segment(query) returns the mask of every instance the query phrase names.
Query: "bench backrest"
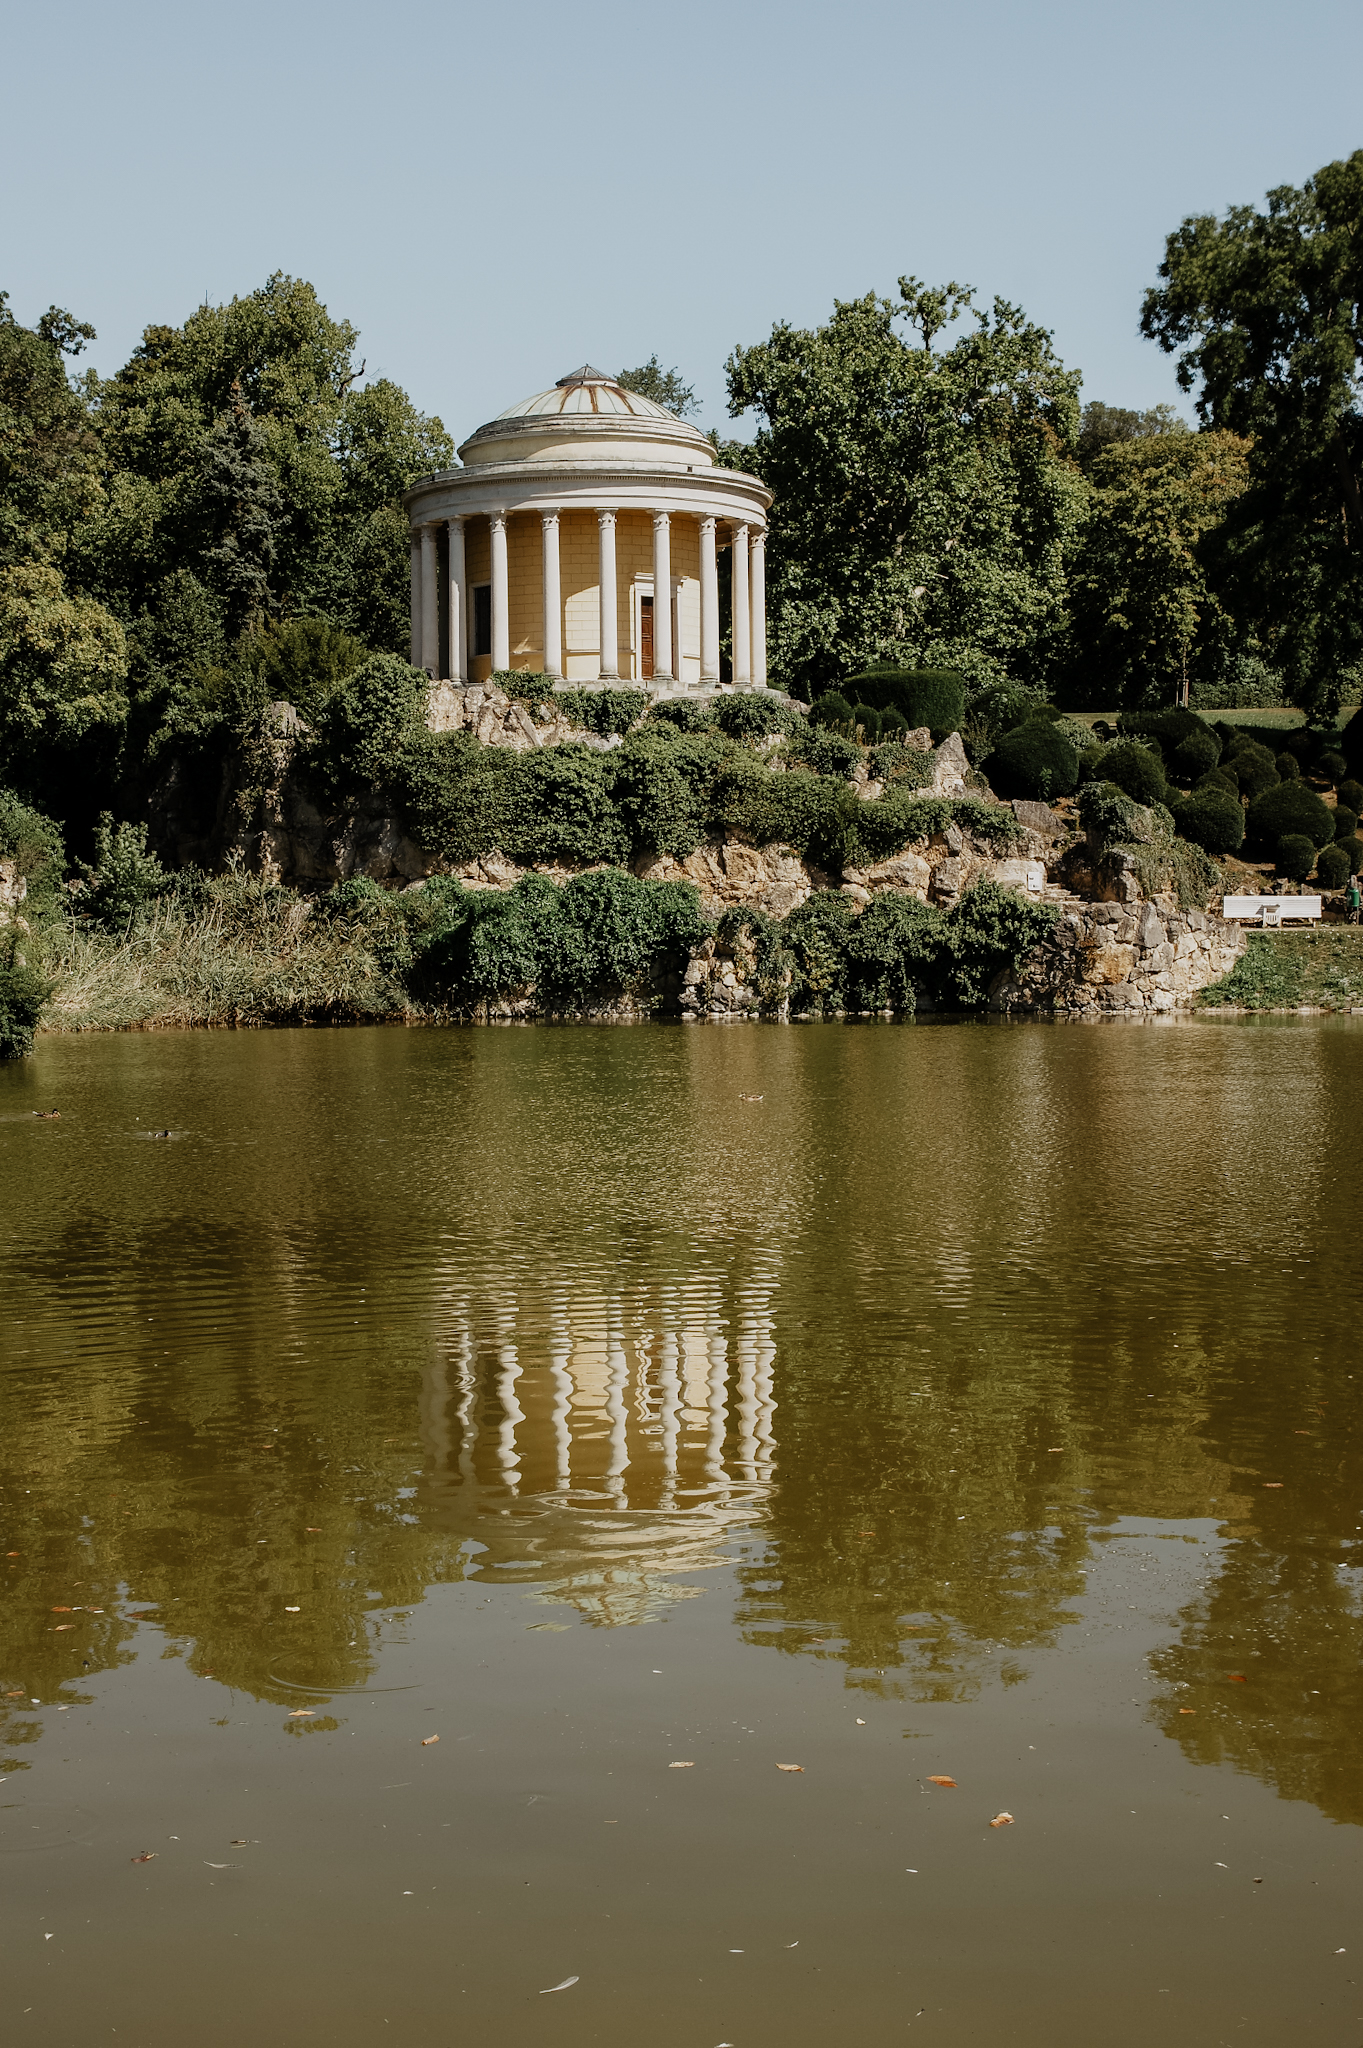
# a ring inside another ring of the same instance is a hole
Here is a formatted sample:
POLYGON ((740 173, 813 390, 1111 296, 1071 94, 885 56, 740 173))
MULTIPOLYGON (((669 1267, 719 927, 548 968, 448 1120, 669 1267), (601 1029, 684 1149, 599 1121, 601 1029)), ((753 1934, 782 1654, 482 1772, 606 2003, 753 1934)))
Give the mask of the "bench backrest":
POLYGON ((1223 900, 1223 915, 1229 920, 1279 922, 1285 920, 1319 920, 1322 915, 1322 899, 1320 895, 1288 897, 1257 895, 1227 896, 1223 900))

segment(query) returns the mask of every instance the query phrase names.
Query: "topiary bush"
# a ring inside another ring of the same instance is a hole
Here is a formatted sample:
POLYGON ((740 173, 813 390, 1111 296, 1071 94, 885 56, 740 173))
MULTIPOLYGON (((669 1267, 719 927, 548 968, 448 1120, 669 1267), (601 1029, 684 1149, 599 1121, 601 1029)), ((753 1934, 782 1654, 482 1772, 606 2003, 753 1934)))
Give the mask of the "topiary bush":
POLYGON ((1342 840, 1353 836, 1357 830, 1358 818, 1354 810, 1341 803, 1336 805, 1332 814, 1334 822, 1334 836, 1336 840, 1342 840))
POLYGON ((1001 735, 983 767, 990 784, 1003 796, 1045 801, 1074 792, 1078 779, 1078 756, 1071 742, 1050 723, 1028 723, 1001 735))
POLYGON ((907 719, 899 708, 892 704, 884 709, 880 714, 880 730, 882 739, 886 739, 907 733, 911 729, 907 719))
POLYGON ((1363 866, 1363 838, 1355 836, 1334 843, 1348 855, 1351 873, 1357 873, 1363 866))
POLYGON ((813 704, 808 715, 809 722, 813 727, 849 733, 853 720, 853 707, 846 697, 835 691, 829 691, 817 699, 813 704))
POLYGON ((1118 720, 1118 731, 1121 736, 1138 737, 1159 742, 1164 750, 1173 753, 1182 742, 1195 735, 1206 734, 1212 730, 1204 719, 1187 707, 1175 706, 1163 710, 1122 712, 1118 720))
POLYGON ((1285 835, 1306 836, 1315 848, 1329 843, 1335 832, 1330 808, 1299 777, 1270 788, 1251 803, 1247 820, 1247 834, 1252 843, 1270 854, 1285 835))
POLYGON ((1223 766, 1217 766, 1200 777, 1194 787, 1198 791, 1205 789, 1217 789, 1225 791, 1239 801, 1239 783, 1231 771, 1223 766))
POLYGON ((715 723, 712 702, 699 702, 683 697, 656 701, 648 715, 648 722, 664 724, 688 733, 707 729, 715 723))
POLYGON ((1245 836, 1245 817, 1239 798, 1222 789, 1208 788, 1199 791, 1175 807, 1173 814, 1177 833, 1213 856, 1237 852, 1245 836))
POLYGON ((1306 881, 1316 860, 1316 849, 1312 840, 1305 834, 1287 833, 1278 842, 1275 858, 1277 872, 1288 879, 1298 882, 1306 881))
POLYGON ((1147 806, 1163 800, 1165 785, 1164 771, 1158 757, 1145 746, 1133 740, 1120 741, 1106 751, 1102 767, 1103 779, 1116 785, 1136 802, 1147 806))
POLYGON ((842 687, 844 694, 879 710, 895 705, 912 729, 928 727, 936 738, 961 729, 967 711, 964 680, 953 671, 880 669, 864 672, 848 678, 842 687))
POLYGON ((1178 779, 1190 783, 1194 782, 1202 775, 1216 768, 1221 756, 1221 744, 1217 736, 1207 728, 1189 734, 1177 743, 1173 755, 1173 770, 1178 779))
POLYGON ((1235 737, 1223 756, 1222 765, 1235 775, 1242 793, 1253 800, 1278 783, 1280 778, 1273 755, 1259 743, 1240 735, 1235 737))
POLYGON ((880 737, 881 723, 879 710, 864 703, 856 703, 852 711, 852 724, 865 745, 874 745, 880 737))
POLYGON ((1275 757, 1275 766, 1280 778, 1285 781, 1300 777, 1302 772, 1301 763, 1292 751, 1283 751, 1275 757))
POLYGON ((1352 810, 1358 815, 1363 815, 1363 783, 1347 777, 1337 783, 1337 795, 1339 802, 1352 810))
POLYGON ((1346 773, 1346 764, 1343 755, 1336 748, 1328 748, 1315 759, 1314 772, 1323 779, 1332 784, 1337 784, 1346 773))
POLYGON ((1317 876, 1322 888, 1326 890, 1335 891, 1343 887, 1351 871, 1349 854, 1341 843, 1335 842, 1321 850, 1316 861, 1317 876))
POLYGON ((711 721, 719 730, 736 739, 761 740, 773 735, 787 735, 802 727, 806 720, 779 697, 762 692, 745 692, 715 699, 711 721))

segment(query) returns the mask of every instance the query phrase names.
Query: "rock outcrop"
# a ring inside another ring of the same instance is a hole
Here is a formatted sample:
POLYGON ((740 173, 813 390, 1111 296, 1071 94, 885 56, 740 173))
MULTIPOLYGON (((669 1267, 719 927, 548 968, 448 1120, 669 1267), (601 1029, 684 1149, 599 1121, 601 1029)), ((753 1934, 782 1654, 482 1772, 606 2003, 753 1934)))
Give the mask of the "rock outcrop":
POLYGON ((1171 894, 1144 901, 1086 903, 1069 899, 1050 934, 1010 972, 1001 975, 990 995, 991 1008, 1012 1012, 1057 1012, 1123 1015, 1172 1010, 1229 971, 1246 946, 1242 929, 1209 912, 1180 908, 1171 894))

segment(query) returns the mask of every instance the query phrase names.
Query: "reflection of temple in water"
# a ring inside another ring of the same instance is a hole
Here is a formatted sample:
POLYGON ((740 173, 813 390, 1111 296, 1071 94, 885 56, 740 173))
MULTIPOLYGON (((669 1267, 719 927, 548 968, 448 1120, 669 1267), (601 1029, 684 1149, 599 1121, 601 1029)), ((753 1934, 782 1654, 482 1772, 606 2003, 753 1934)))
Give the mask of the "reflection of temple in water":
POLYGON ((423 1374, 421 1425, 427 1465, 421 1491, 422 1518, 463 1536, 469 1571, 505 1583, 518 1579, 575 1605, 586 1618, 605 1624, 639 1621, 687 1592, 676 1576, 725 1562, 725 1540, 750 1522, 769 1485, 774 1454, 771 1332, 775 1275, 738 1278, 701 1275, 675 1285, 606 1294, 558 1282, 443 1300, 436 1352, 423 1374))

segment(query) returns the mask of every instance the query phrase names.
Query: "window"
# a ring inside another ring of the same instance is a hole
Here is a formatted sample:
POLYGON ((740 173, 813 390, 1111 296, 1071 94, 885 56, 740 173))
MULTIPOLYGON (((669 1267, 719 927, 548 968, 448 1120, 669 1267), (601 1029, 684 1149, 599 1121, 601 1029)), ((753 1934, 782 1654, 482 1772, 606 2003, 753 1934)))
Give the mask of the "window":
POLYGON ((472 652, 474 656, 491 655, 491 584, 477 584, 473 588, 473 643, 472 652))

